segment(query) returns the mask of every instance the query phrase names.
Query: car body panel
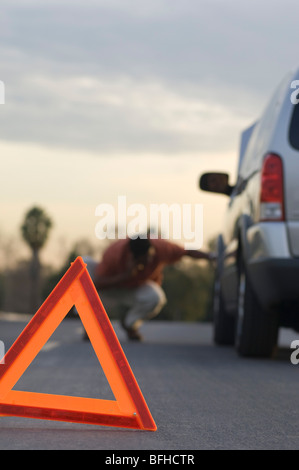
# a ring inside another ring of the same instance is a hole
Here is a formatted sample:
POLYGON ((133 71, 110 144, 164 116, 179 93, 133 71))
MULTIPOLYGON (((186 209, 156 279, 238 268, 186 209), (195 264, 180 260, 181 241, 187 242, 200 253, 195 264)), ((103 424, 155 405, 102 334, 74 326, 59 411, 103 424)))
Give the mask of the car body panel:
POLYGON ((295 105, 291 100, 292 84, 297 80, 299 85, 299 70, 288 73, 276 90, 260 119, 242 133, 240 143, 238 170, 238 178, 230 196, 224 219, 222 235, 223 242, 221 285, 222 294, 226 310, 232 314, 236 313, 238 298, 238 274, 240 257, 241 255, 252 282, 252 288, 265 309, 271 310, 288 301, 297 308, 299 318, 299 290, 297 286, 299 274, 299 150, 290 145, 289 132, 295 105), (282 161, 283 169, 284 207, 285 221, 261 221, 260 195, 262 166, 265 157, 269 153, 279 155, 282 161))

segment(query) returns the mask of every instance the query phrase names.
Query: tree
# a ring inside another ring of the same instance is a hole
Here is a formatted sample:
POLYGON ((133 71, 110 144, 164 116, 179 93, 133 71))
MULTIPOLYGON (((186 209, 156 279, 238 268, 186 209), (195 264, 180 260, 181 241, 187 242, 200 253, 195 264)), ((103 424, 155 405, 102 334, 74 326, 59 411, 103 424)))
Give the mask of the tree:
POLYGON ((21 231, 23 239, 29 246, 32 251, 32 259, 30 272, 31 282, 31 308, 33 313, 36 311, 40 304, 40 268, 41 268, 39 256, 40 251, 44 246, 48 238, 50 229, 53 225, 51 220, 44 210, 38 207, 34 207, 26 213, 24 221, 21 227, 21 231))

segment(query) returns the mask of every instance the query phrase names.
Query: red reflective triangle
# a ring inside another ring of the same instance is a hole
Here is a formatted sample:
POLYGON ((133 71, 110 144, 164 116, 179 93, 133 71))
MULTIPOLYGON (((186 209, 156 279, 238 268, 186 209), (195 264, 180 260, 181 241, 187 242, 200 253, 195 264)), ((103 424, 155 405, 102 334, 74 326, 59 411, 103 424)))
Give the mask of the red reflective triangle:
POLYGON ((99 425, 113 426, 155 431, 157 428, 109 319, 87 270, 82 258, 78 257, 71 266, 46 300, 5 355, 4 364, 0 364, 0 415, 5 415, 75 422, 99 425), (65 317, 74 304, 112 390, 115 400, 107 400, 17 391, 11 390, 27 368, 65 317))

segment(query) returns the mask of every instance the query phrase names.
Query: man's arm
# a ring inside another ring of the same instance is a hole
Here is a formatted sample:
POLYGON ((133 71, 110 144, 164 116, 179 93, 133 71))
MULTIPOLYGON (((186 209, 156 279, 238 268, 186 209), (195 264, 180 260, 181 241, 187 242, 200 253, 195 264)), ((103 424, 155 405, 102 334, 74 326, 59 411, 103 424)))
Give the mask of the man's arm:
POLYGON ((216 259, 216 255, 213 253, 208 253, 198 250, 185 250, 185 255, 195 259, 203 259, 211 261, 216 259))

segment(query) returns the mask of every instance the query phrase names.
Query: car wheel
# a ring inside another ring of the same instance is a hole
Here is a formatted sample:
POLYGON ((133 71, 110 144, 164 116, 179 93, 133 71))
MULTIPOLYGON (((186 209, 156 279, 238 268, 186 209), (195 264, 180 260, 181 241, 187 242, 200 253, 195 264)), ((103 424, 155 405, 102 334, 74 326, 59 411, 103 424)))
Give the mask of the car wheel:
POLYGON ((278 333, 278 314, 267 312, 261 307, 256 297, 245 269, 242 262, 239 277, 238 303, 235 338, 235 344, 237 352, 242 356, 268 357, 272 356, 277 343, 278 333))
POLYGON ((213 309, 214 342, 219 345, 234 345, 235 320, 232 315, 228 315, 225 309, 221 291, 221 284, 219 279, 216 279, 214 283, 213 309))

